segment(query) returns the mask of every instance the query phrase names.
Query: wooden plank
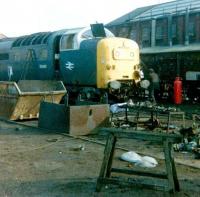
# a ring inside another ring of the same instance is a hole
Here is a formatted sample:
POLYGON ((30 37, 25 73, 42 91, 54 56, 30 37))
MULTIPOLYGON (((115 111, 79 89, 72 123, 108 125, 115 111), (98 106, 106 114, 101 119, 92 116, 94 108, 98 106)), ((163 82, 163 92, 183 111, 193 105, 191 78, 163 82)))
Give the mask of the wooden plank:
POLYGON ((100 131, 111 133, 117 137, 121 138, 136 139, 152 141, 162 142, 166 140, 167 139, 171 142, 175 143, 181 142, 182 138, 182 136, 181 135, 173 134, 167 134, 149 133, 149 131, 147 132, 136 131, 127 129, 126 130, 122 129, 110 128, 101 128, 100 131))
POLYGON ((115 139, 114 135, 110 134, 107 139, 106 145, 104 151, 104 156, 100 172, 99 177, 97 180, 96 191, 100 191, 101 187, 101 181, 100 181, 101 179, 106 177, 107 170, 109 162, 110 162, 110 158, 112 153, 111 153, 113 149, 113 144, 115 140, 115 139))
POLYGON ((112 167, 111 172, 121 173, 135 175, 145 176, 158 178, 163 179, 167 179, 167 174, 165 173, 147 172, 137 170, 133 170, 116 168, 113 168, 112 167))
POLYGON ((180 187, 178 179, 175 165, 174 159, 172 156, 171 163, 172 161, 172 166, 173 178, 175 186, 175 190, 178 191, 180 191, 180 187))
POLYGON ((112 147, 110 152, 109 153, 109 158, 107 167, 106 176, 106 177, 110 177, 111 173, 112 164, 113 162, 113 158, 115 150, 115 147, 117 139, 114 135, 114 137, 112 141, 112 147))
POLYGON ((175 192, 175 186, 173 174, 172 165, 171 150, 171 142, 170 142, 167 140, 163 142, 164 152, 165 158, 165 162, 167 174, 168 180, 169 190, 173 190, 171 191, 175 192))

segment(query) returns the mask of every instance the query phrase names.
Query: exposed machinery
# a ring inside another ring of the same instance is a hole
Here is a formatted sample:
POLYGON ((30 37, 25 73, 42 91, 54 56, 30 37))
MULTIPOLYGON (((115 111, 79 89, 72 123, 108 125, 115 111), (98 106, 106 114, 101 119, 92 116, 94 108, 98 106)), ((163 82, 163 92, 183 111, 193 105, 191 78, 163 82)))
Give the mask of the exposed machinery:
MULTIPOLYGON (((165 50, 153 51, 149 54, 147 50, 143 50, 143 52, 141 55, 141 59, 143 63, 144 67, 151 68, 155 69, 159 75, 161 82, 161 97, 171 100, 177 98, 177 91, 175 95, 174 88, 174 81, 178 82, 175 77, 179 77, 179 82, 182 81, 182 86, 183 87, 179 88, 178 95, 182 93, 182 100, 187 100, 196 102, 200 102, 200 75, 199 62, 200 58, 199 57, 200 53, 196 50, 195 46, 184 47, 170 48, 164 49, 168 51, 166 52, 163 51, 165 50)), ((178 96, 178 100, 180 100, 180 96, 178 96)), ((175 89, 177 89, 177 85, 175 89)))
POLYGON ((90 98, 97 94, 103 95, 105 90, 117 98, 124 97, 121 95, 128 95, 133 89, 134 84, 140 81, 139 48, 135 42, 129 39, 116 37, 108 30, 104 28, 102 24, 95 24, 88 28, 82 28, 68 29, 52 32, 47 32, 37 33, 16 38, 5 38, 0 40, 0 80, 5 81, 34 80, 62 80, 66 86, 69 94, 74 95, 81 94, 82 97, 90 98))

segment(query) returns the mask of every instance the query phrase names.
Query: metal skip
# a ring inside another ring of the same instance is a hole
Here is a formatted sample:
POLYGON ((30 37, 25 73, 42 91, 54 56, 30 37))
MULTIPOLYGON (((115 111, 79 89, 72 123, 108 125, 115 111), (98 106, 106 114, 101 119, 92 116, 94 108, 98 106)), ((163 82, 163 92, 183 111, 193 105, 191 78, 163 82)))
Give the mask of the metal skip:
POLYGON ((66 94, 66 90, 62 82, 60 81, 51 81, 29 80, 22 80, 17 83, 15 82, 1 81, 0 84, 0 116, 7 119, 13 120, 38 118, 39 114, 40 102, 43 100, 50 101, 55 103, 59 103, 64 95, 66 94))

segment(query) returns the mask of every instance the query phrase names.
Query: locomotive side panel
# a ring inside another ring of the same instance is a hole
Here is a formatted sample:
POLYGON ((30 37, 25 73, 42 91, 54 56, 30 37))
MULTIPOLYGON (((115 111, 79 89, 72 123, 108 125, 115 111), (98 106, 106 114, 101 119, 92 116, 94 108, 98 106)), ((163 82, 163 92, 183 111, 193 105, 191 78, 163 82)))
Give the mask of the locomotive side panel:
POLYGON ((0 43, 0 80, 9 80, 10 76, 12 75, 12 71, 9 63, 11 62, 9 62, 10 56, 10 49, 12 45, 13 41, 13 38, 12 40, 8 40, 2 39, 0 43))
POLYGON ((12 80, 17 81, 21 79, 42 80, 47 80, 53 79, 54 75, 53 56, 51 49, 48 45, 37 45, 39 46, 25 47, 13 48, 10 53, 10 63, 13 68, 13 75, 12 80))
POLYGON ((96 50, 97 40, 86 40, 81 43, 80 48, 80 49, 75 50, 71 50, 61 51, 60 54, 60 63, 61 79, 68 85, 92 86, 96 86, 96 50))
POLYGON ((16 38, 10 38, 1 40, 0 45, 0 80, 16 81, 24 79, 44 80, 48 80, 53 79, 55 73, 54 62, 54 44, 53 46, 54 39, 51 39, 52 33, 38 33, 33 35, 24 36, 16 38))

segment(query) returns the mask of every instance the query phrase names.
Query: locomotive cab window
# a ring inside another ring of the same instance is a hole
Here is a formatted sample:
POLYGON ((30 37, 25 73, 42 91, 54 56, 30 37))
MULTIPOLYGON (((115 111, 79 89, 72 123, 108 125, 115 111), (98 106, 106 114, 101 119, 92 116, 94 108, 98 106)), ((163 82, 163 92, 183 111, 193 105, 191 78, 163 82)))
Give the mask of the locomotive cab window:
POLYGON ((81 39, 90 39, 94 38, 90 29, 86 31, 81 35, 81 39))
POLYGON ((61 39, 61 50, 65 50, 74 49, 74 40, 75 34, 66 34, 68 35, 64 35, 61 39))

